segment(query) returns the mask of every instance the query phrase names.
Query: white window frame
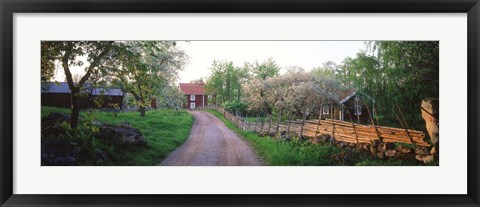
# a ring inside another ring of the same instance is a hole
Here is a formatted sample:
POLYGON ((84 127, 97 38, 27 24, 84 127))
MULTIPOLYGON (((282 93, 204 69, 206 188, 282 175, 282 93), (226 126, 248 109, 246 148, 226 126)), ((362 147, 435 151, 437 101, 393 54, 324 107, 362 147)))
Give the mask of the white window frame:
POLYGON ((195 101, 195 95, 190 95, 190 101, 195 101))
POLYGON ((194 109, 196 106, 195 107, 195 102, 191 102, 190 105, 190 109, 194 109))
POLYGON ((355 105, 354 108, 354 115, 361 115, 362 114, 361 111, 361 104, 357 104, 359 105, 355 105))
POLYGON ((329 115, 330 113, 330 106, 328 105, 324 105, 322 109, 322 114, 325 115, 329 115))

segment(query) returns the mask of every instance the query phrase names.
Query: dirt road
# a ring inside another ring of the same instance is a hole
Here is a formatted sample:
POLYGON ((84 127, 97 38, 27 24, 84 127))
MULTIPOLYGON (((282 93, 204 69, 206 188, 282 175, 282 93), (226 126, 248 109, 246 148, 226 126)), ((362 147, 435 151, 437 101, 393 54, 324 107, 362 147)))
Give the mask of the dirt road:
POLYGON ((188 139, 184 144, 169 155, 160 165, 175 166, 255 166, 262 165, 262 163, 253 150, 246 141, 239 137, 224 125, 224 123, 213 115, 207 112, 198 111, 194 111, 190 113, 195 117, 195 121, 188 139))

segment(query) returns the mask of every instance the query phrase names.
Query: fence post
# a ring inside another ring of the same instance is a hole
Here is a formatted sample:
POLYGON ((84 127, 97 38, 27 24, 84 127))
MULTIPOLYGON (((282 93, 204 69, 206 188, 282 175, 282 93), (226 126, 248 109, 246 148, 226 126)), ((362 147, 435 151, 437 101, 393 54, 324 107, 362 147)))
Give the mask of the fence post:
POLYGON ((279 126, 282 113, 281 110, 279 114, 277 114, 277 123, 276 132, 278 135, 279 131, 279 126))
POLYGON ((290 118, 288 121, 287 133, 289 133, 290 132, 291 120, 290 118))
MULTIPOLYGON (((335 139, 335 125, 333 121, 333 119, 331 119, 332 127, 332 138, 335 139)), ((332 141, 331 142, 332 144, 332 141)))
POLYGON ((317 136, 319 127, 321 123, 321 116, 323 112, 323 103, 320 107, 319 116, 317 125, 315 133, 315 139, 317 136))
POLYGON ((301 125, 300 134, 300 140, 303 140, 303 131, 305 120, 307 116, 307 110, 305 110, 305 112, 303 116, 301 125))
POLYGON ((382 138, 380 133, 375 125, 372 117, 369 110, 368 106, 366 107, 367 109, 367 111, 369 115, 371 121, 374 129, 378 137, 380 142, 383 142, 383 138, 382 138))
POLYGON ((271 128, 271 124, 272 116, 273 115, 269 114, 269 120, 268 133, 270 133, 271 128))
POLYGON ((358 136, 355 125, 353 121, 350 113, 348 109, 347 108, 347 112, 348 114, 353 127, 356 138, 356 143, 358 149, 359 146, 358 145, 359 143, 358 136))
POLYGON ((259 116, 257 112, 257 119, 256 119, 254 127, 254 131, 256 131, 257 125, 259 120, 259 116))
POLYGON ((259 132, 261 133, 263 129, 264 123, 265 120, 261 121, 261 127, 259 132))

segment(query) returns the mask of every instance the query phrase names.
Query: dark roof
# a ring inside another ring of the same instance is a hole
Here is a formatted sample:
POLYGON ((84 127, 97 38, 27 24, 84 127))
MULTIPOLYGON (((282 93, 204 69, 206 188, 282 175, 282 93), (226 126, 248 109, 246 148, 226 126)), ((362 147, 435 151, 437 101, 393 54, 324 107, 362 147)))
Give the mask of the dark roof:
MULTIPOLYGON (((44 93, 65 93, 69 94, 70 93, 70 89, 67 82, 42 82, 41 85, 41 92, 44 93)), ((90 88, 87 84, 85 91, 86 93, 90 93, 92 95, 96 95, 115 96, 123 96, 123 92, 121 89, 113 88, 90 88)))
POLYGON ((109 89, 99 88, 94 88, 91 90, 91 94, 94 95, 99 95, 116 96, 123 96, 123 91, 120 89, 113 88, 109 89))
POLYGON ((343 104, 349 100, 353 97, 357 96, 358 95, 364 97, 365 97, 370 100, 374 102, 372 103, 375 103, 375 99, 371 97, 367 94, 360 92, 356 91, 358 90, 349 89, 347 90, 341 90, 337 91, 337 93, 339 97, 339 103, 342 104, 343 104))
POLYGON ((339 103, 342 104, 349 100, 351 98, 355 96, 357 92, 358 91, 350 89, 348 90, 341 90, 337 91, 338 96, 339 100, 339 103))
POLYGON ((68 84, 65 82, 56 82, 58 83, 52 82, 42 82, 41 85, 41 92, 44 93, 70 93, 70 90, 68 84))
POLYGON ((205 93, 205 84, 189 83, 181 83, 179 84, 180 90, 181 90, 183 94, 190 95, 204 95, 205 93))

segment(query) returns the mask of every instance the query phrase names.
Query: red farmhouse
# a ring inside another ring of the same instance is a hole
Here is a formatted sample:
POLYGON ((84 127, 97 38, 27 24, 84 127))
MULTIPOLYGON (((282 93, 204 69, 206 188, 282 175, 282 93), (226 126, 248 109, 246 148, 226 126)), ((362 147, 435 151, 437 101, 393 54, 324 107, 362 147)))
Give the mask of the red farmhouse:
POLYGON ((186 97, 187 100, 185 105, 182 107, 190 109, 209 107, 209 99, 211 102, 212 98, 212 95, 208 95, 206 92, 204 83, 181 83, 180 82, 179 87, 181 91, 186 97))

